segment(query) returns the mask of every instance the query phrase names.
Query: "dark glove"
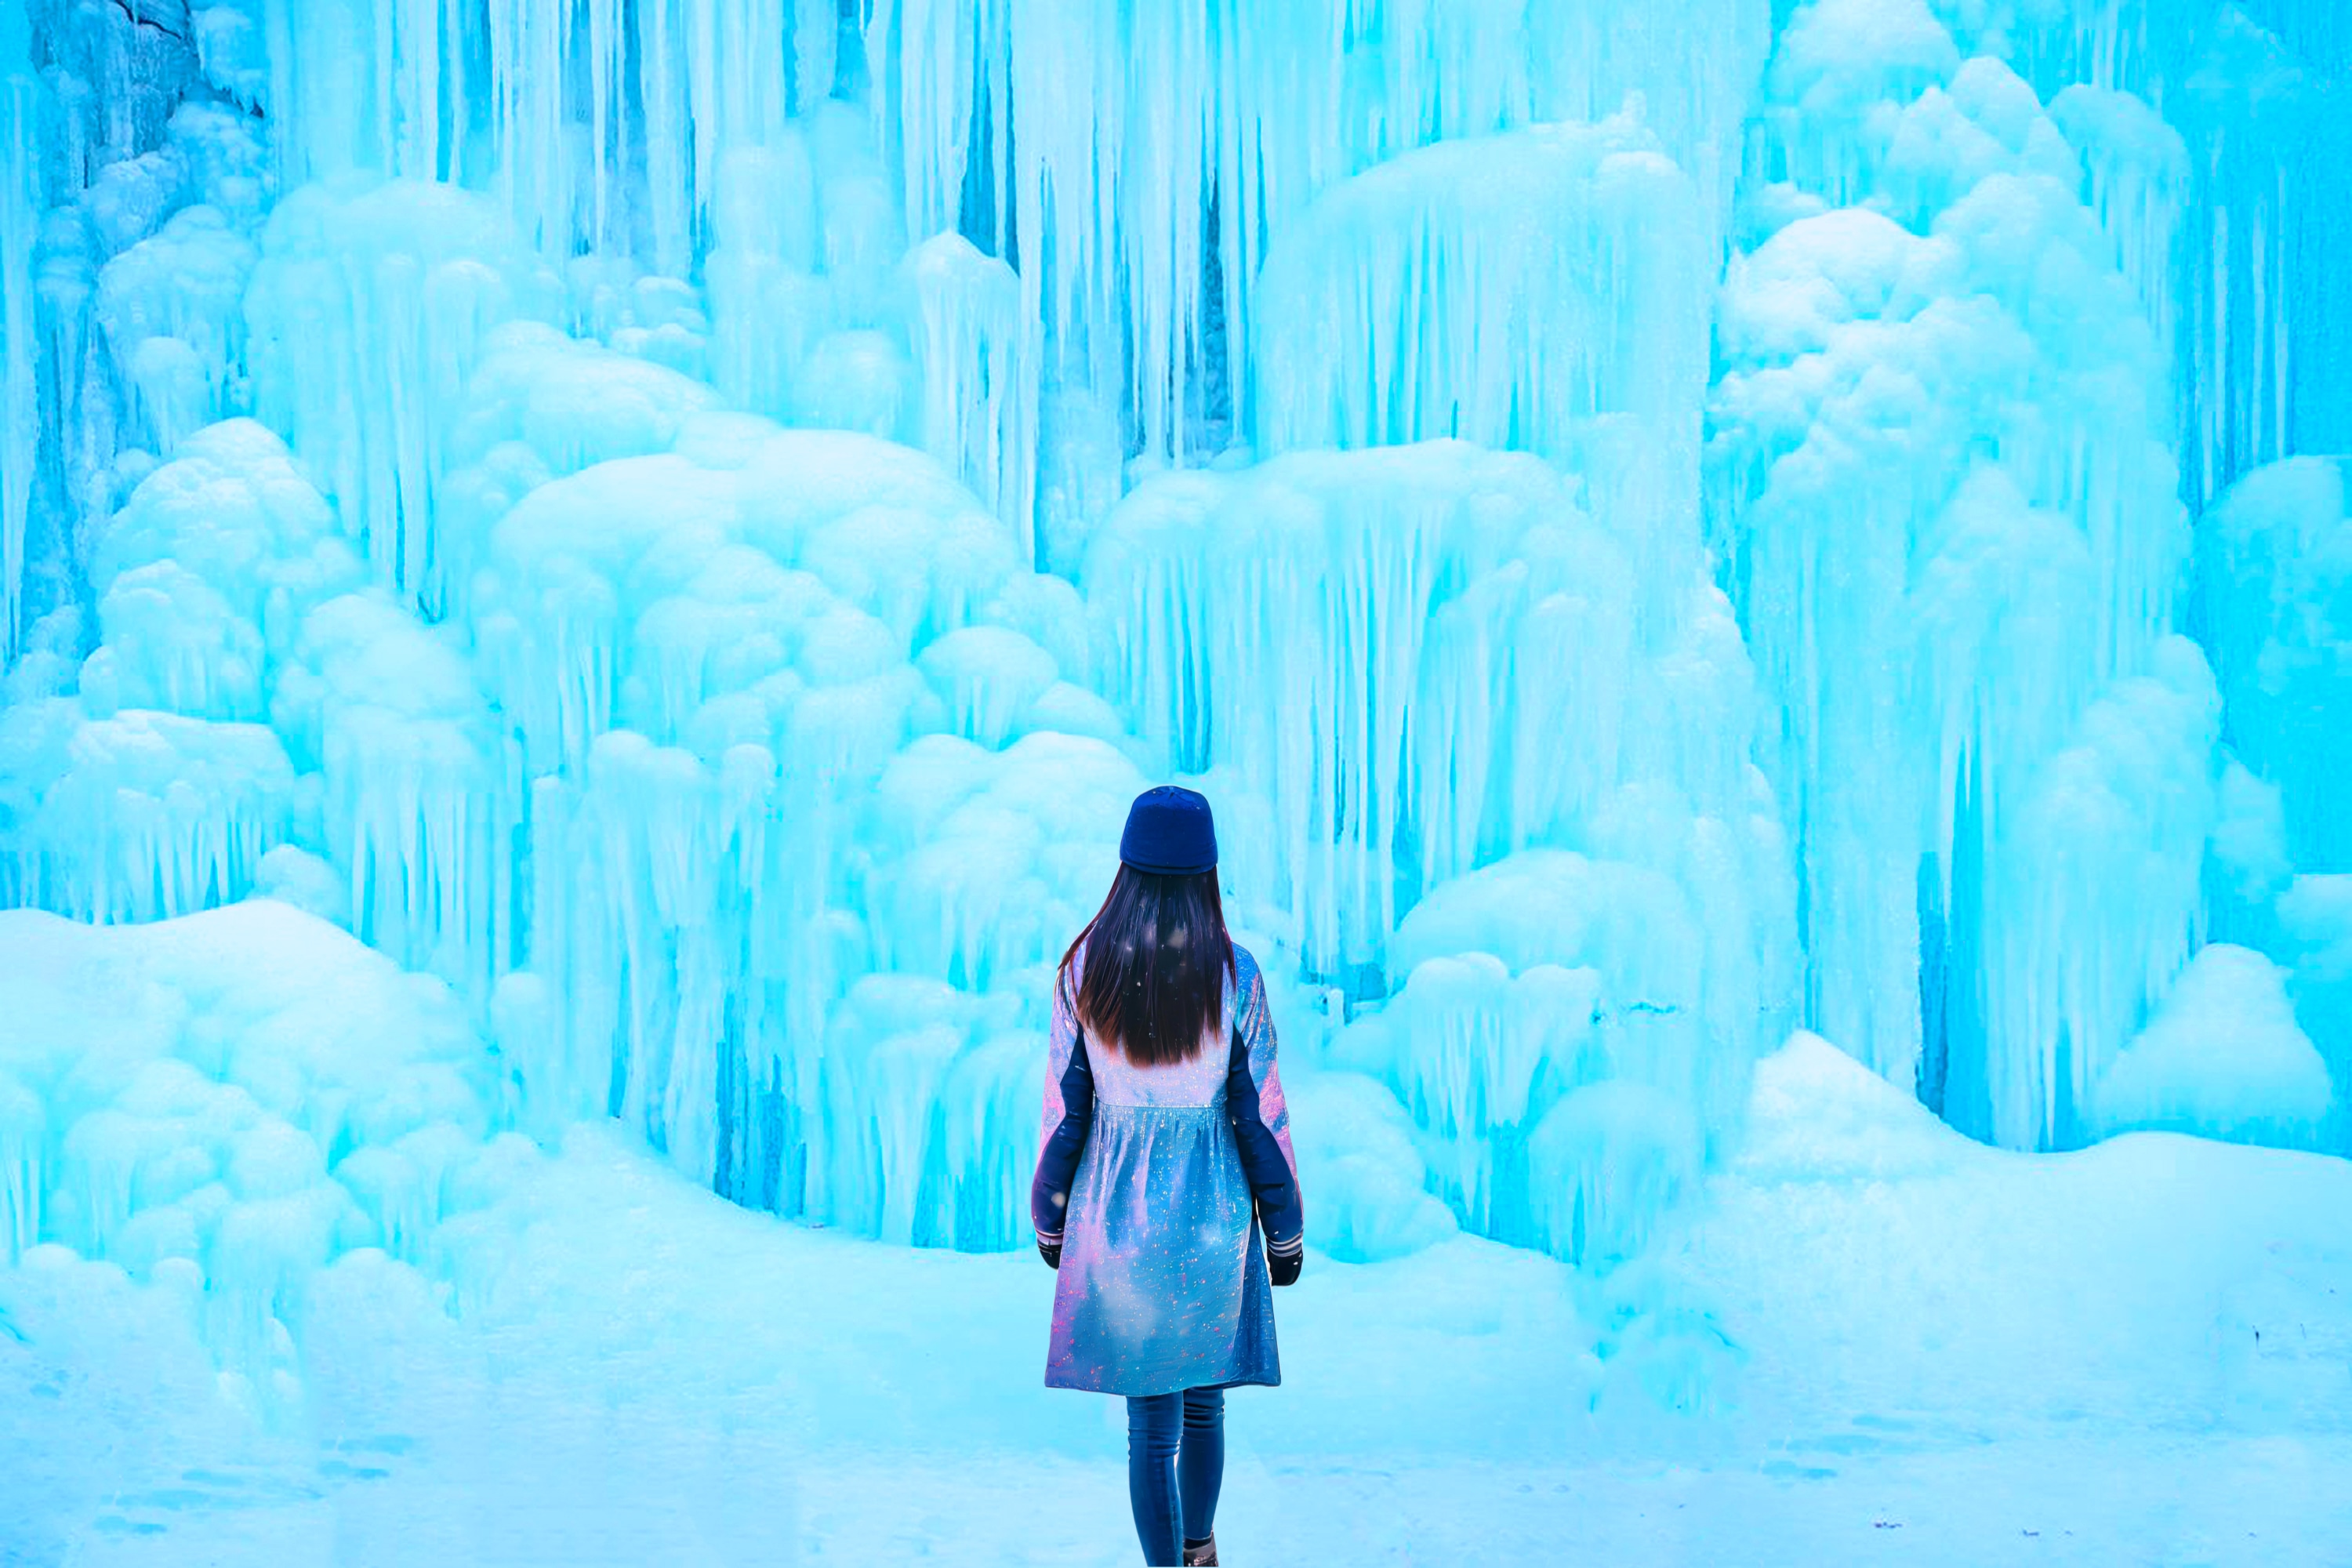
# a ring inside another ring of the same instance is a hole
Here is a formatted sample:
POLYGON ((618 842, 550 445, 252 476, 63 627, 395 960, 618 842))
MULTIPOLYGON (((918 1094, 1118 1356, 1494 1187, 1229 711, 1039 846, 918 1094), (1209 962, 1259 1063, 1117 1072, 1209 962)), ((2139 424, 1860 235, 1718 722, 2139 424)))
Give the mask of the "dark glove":
POLYGON ((1057 1270, 1062 1249, 1060 1242, 1049 1244, 1040 1238, 1037 1245, 1041 1255, 1048 1265, 1057 1270))
POLYGON ((1299 1277, 1305 1258, 1303 1243, 1298 1249, 1286 1257, 1268 1249, 1267 1263, 1271 1284, 1276 1287, 1291 1286, 1299 1277))

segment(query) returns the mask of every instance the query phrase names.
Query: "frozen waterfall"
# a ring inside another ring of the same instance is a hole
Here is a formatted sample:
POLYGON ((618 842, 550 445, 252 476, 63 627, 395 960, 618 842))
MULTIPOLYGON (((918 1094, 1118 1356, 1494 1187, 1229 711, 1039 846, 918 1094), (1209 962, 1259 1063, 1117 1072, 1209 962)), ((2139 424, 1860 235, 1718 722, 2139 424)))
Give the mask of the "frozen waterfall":
POLYGON ((1273 976, 1316 1246, 1364 1261, 1470 1229, 1603 1270, 1625 1259, 1732 1138, 1755 1059, 1810 1026, 1972 1136, 2041 1150, 2147 1126, 2306 1146, 2352 1147, 2352 378, 2343 374, 2350 27, 2326 0, 2206 5, 1433 0, 34 0, 0 9, 0 900, 117 932, 11 916, 5 962, 144 966, 122 1042, 83 1072, 64 1037, 0 1032, 0 1263, 43 1239, 218 1289, 223 1353, 266 1382, 271 1316, 337 1251, 375 1244, 405 1259, 572 1120, 615 1116, 691 1177, 745 1205, 898 1242, 988 1251, 1023 1244, 1051 966, 1108 883, 1128 799, 1170 778, 1204 789, 1225 824, 1228 910, 1273 976), (303 1046, 313 1017, 223 977, 253 931, 302 957, 363 944, 381 1016, 334 1056, 303 1046), (257 899, 263 920, 146 926, 257 899))

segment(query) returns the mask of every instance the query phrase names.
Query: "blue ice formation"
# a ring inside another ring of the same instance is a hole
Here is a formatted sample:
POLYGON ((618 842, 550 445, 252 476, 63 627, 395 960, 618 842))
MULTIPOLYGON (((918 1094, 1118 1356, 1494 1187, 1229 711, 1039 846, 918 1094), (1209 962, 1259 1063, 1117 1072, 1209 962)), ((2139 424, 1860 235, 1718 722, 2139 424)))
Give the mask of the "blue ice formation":
POLYGON ((3 927, 21 988, 0 1031, 0 1259, 47 1239, 153 1272, 232 1268, 252 1291, 354 1246, 406 1248, 495 1188, 501 1162, 580 1117, 617 1116, 689 1176, 748 1205, 898 1242, 990 1250, 1020 1243, 1050 966, 1107 884, 1124 803, 1150 780, 1186 778, 1218 802, 1235 921, 1275 973, 1316 1246, 1348 1259, 1397 1257, 1465 1227, 1601 1268, 1629 1256, 1732 1136, 1753 1060, 1805 1024, 1979 1138, 2048 1149, 2145 1126, 2315 1147, 2352 1147, 2352 379, 2342 373, 2349 26, 2336 5, 1696 0, 1691 5, 1054 0, 32 0, 0 10, 0 902, 34 908, 3 927), (406 982, 434 1022, 329 1060, 298 1049, 279 992, 223 997, 209 971, 244 963, 300 995, 304 963, 406 982), (155 999, 116 1071, 79 1075, 37 1027, 102 973, 155 999), (242 924, 185 920, 256 897, 277 901, 242 924))

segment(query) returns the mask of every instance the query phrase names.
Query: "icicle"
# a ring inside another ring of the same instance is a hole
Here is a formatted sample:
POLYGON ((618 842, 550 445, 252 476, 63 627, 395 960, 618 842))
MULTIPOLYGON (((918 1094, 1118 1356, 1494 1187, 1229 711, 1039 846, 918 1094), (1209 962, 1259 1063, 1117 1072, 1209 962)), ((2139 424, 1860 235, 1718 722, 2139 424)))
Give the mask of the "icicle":
POLYGON ((817 275, 823 252, 817 205, 817 182, 806 141, 791 132, 772 147, 733 150, 719 166, 715 211, 717 243, 706 260, 711 309, 715 384, 737 405, 784 417, 793 412, 804 363, 814 347, 836 324, 834 294, 817 275))
POLYGON ((1428 142, 1542 121, 1598 117, 1637 99, 1705 195, 1699 226, 1710 247, 1722 230, 1734 168, 1717 150, 1731 143, 1765 47, 1767 7, 1754 0, 1717 0, 1702 18, 1648 26, 1595 3, 1529 12, 1519 3, 1362 7, 1334 0, 1307 5, 1207 0, 1139 8, 1090 0, 1073 5, 1023 0, 970 5, 889 0, 871 6, 866 36, 878 124, 895 137, 900 198, 918 234, 955 222, 977 123, 986 110, 1000 247, 1008 207, 1020 239, 1028 310, 1058 350, 1047 379, 1121 391, 1135 444, 1159 458, 1183 458, 1210 437, 1219 376, 1237 428, 1245 428, 1258 397, 1244 354, 1262 313, 1255 294, 1265 247, 1318 191, 1381 160, 1428 142), (1206 298, 1203 225, 1213 209, 1223 298, 1206 298))
POLYGON ((2051 115, 2083 154, 2087 169, 2090 203, 2111 242, 2116 265, 2139 297, 2168 367, 2174 364, 2179 334, 2177 293, 2181 216, 2190 186, 2188 152, 2179 134, 2141 100, 2131 95, 2076 85, 2060 93, 2051 102, 2051 115))
POLYGON ((2232 751, 2253 773, 2279 786, 2291 861, 2301 867, 2352 866, 2352 825, 2337 802, 2352 769, 2352 674, 2339 651, 2352 641, 2352 458, 2296 457, 2243 476, 2206 514, 2199 531, 2198 587, 2202 634, 2224 696, 2232 751))
POLYGON ((446 186, 397 182, 378 187, 358 183, 308 187, 287 197, 272 215, 246 303, 255 408, 319 474, 382 581, 436 609, 446 598, 434 537, 437 487, 463 387, 497 325, 509 320, 555 315, 556 282, 486 201, 446 186))
MULTIPOLYGON (((1264 855, 1277 903, 1307 924, 1296 933, 1310 970, 1328 975, 1381 962, 1387 937, 1421 893, 1510 850, 1604 831, 1622 788, 1639 779, 1727 814, 1744 792, 1745 661, 1694 602, 1696 566, 1676 590, 1650 587, 1625 544, 1579 514, 1559 475, 1537 459, 1446 442, 1351 454, 1301 454, 1265 464, 1244 479, 1189 473, 1143 485, 1108 519, 1089 556, 1086 585, 1108 642, 1099 676, 1167 765, 1181 773, 1229 766, 1276 816, 1264 855), (1647 592, 1673 600, 1682 626, 1708 626, 1706 638, 1672 631, 1653 655, 1637 634, 1636 606, 1647 592), (1667 670, 1689 672, 1690 689, 1678 691, 1667 670)), ((1628 827, 1671 863, 1678 831, 1628 827)))
POLYGON ((284 837, 293 802, 293 773, 276 734, 257 724, 213 724, 175 715, 134 710, 87 721, 68 701, 15 710, 0 745, 16 753, 16 776, 39 793, 7 850, 24 901, 79 919, 103 922, 148 921, 191 912, 243 897, 263 851, 284 837))
POLYGON ((1528 1160, 1534 1240, 1555 1255, 1599 1272, 1633 1257, 1643 1247, 1659 1219, 1700 1176, 1705 1140, 1688 1105, 1643 1084, 1613 1080, 1587 1085, 1563 1100, 1530 1139, 1528 1160))
POLYGON ((1581 467, 1597 458, 1604 425, 1630 423, 1670 451, 1696 452, 1696 404, 1706 377, 1706 228, 1689 183, 1628 122, 1592 127, 1557 126, 1426 150, 1395 160, 1327 193, 1278 246, 1259 285, 1258 445, 1266 449, 1401 443, 1453 435, 1581 467))
POLYGON ((322 825, 328 847, 348 870, 353 932, 409 967, 439 973, 477 1001, 488 998, 507 933, 496 868, 513 826, 495 730, 468 668, 453 648, 386 597, 371 593, 331 599, 309 616, 295 654, 301 667, 282 682, 275 717, 317 757, 323 781, 322 825))
POLYGON ((41 1100, 24 1085, 0 1072, 0 1264, 14 1267, 26 1250, 42 1240, 46 1120, 41 1100))
POLYGON ((37 153, 37 87, 18 54, 0 51, 0 667, 14 662, 26 631, 24 590, 29 512, 39 438, 40 401, 36 375, 38 349, 35 320, 33 259, 39 222, 37 153))
POLYGON ((2200 660, 2168 631, 2189 530, 2168 445, 2167 359, 2127 265, 2161 266, 2169 220, 2134 181, 2165 179, 2170 138, 2124 100, 2078 93, 2067 114, 2094 153, 2091 195, 2114 200, 2104 232, 2077 199, 2081 172, 2021 81, 1981 58, 1905 102, 1855 103, 1852 166, 1813 174, 1824 196, 1872 195, 1927 230, 1927 238, 1864 210, 1827 212, 1788 224, 1733 268, 1726 288, 1709 484, 1743 552, 1733 575, 1765 688, 1786 716, 1774 769, 1796 826, 1805 871, 1814 1022, 1969 1131, 2041 1147, 2083 1137, 2100 1071, 2186 959, 2198 920, 2200 853, 2210 819, 2216 701, 2200 660))
POLYGON ((1037 352, 1034 327, 1022 316, 1020 280, 1003 263, 983 257, 959 236, 938 236, 912 250, 907 263, 916 299, 916 354, 923 380, 923 444, 1013 527, 1025 564, 1035 563, 1035 460, 1038 424, 1037 352))
POLYGON ((980 1041, 956 1059, 941 1092, 943 1135, 939 1162, 952 1213, 940 1218, 939 1238, 966 1251, 993 1251, 1019 1246, 1034 1162, 1025 1142, 1034 1136, 1034 1100, 1038 1098, 1038 1064, 1045 1060, 1046 1042, 1043 1033, 1018 1029, 980 1041))
POLYGON ((187 435, 228 415, 232 378, 241 371, 245 334, 242 297, 257 252, 214 208, 195 205, 173 216, 162 231, 110 259, 100 270, 95 312, 117 367, 117 379, 131 392, 131 437, 143 435, 157 455, 168 458, 187 435))

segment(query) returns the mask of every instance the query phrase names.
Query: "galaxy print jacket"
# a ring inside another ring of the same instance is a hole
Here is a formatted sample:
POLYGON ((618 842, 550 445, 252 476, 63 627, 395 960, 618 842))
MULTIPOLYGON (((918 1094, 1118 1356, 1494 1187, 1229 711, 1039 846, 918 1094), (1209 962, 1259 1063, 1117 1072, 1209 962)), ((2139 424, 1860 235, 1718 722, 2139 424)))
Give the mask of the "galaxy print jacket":
MULTIPOLYGON (((1231 1020, 1225 1077, 1225 1105, 1269 1254, 1287 1258, 1303 1250, 1303 1206, 1286 1100, 1277 1067, 1276 1037, 1263 975, 1252 953, 1235 944, 1235 975, 1226 984, 1223 1012, 1231 1020)), ((1048 1058, 1041 1152, 1032 1185, 1032 1219, 1038 1241, 1050 1248, 1064 1239, 1065 1206, 1093 1123, 1096 1082, 1084 1032, 1078 1025, 1068 984, 1057 976, 1048 1058)), ((1074 954, 1069 973, 1083 973, 1084 946, 1074 954)))

